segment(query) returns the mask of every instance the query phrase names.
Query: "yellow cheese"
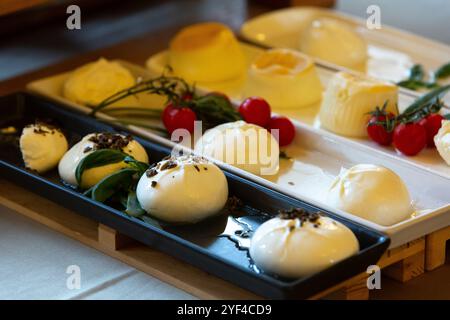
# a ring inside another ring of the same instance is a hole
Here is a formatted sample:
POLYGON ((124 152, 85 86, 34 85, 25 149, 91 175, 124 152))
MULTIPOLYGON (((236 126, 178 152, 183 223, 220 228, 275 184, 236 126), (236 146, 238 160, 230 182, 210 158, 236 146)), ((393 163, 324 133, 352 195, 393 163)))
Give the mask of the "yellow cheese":
POLYGON ((181 30, 172 40, 170 44, 169 55, 169 63, 173 69, 175 74, 190 81, 207 82, 216 82, 228 80, 240 77, 245 73, 246 64, 244 55, 232 31, 226 26, 222 24, 209 22, 191 25, 181 30))
POLYGON ((366 68, 367 54, 367 46, 365 42, 355 31, 351 26, 342 21, 330 18, 321 18, 312 21, 310 25, 302 33, 300 39, 300 50, 307 54, 338 65, 364 72, 366 68))
POLYGON ((395 85, 365 77, 352 75, 344 72, 341 72, 334 75, 330 82, 324 95, 319 115, 321 126, 326 129, 341 135, 356 137, 367 137, 367 132, 366 127, 370 116, 368 113, 374 110, 377 106, 382 107, 386 101, 387 105, 386 111, 397 114, 398 89, 395 85))
POLYGON ((245 96, 260 96, 267 100, 273 108, 299 108, 307 106, 320 101, 322 94, 322 86, 315 69, 315 65, 309 57, 305 55, 295 51, 287 49, 272 49, 264 52, 255 59, 250 68, 249 73, 248 80, 245 91, 245 96))
POLYGON ((114 94, 135 84, 135 80, 131 72, 116 62, 111 62, 102 58, 95 62, 89 63, 73 71, 64 84, 63 93, 65 97, 74 102, 86 105, 96 106, 105 99, 114 94))

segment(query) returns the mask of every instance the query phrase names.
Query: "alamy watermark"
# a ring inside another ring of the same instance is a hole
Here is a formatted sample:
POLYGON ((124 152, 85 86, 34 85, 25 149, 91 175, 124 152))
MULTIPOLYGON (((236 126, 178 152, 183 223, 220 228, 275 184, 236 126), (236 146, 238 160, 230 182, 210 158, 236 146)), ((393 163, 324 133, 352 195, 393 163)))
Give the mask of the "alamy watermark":
POLYGON ((81 28, 81 8, 77 5, 69 5, 66 10, 66 13, 69 14, 66 21, 66 25, 67 29, 72 30, 80 30, 81 28))
POLYGON ((66 280, 66 287, 70 290, 77 290, 81 289, 81 270, 79 266, 77 265, 69 265, 66 270, 66 274, 70 274, 69 275, 66 280))
POLYGON ((379 266, 377 265, 370 265, 365 272, 369 274, 366 283, 369 290, 377 289, 381 289, 381 270, 379 266))
POLYGON ((276 142, 279 137, 279 129, 271 129, 269 134, 264 128, 252 127, 246 128, 236 136, 236 130, 240 130, 239 127, 225 128, 221 130, 212 127, 207 133, 209 137, 214 137, 210 140, 205 142, 202 138, 202 121, 195 121, 193 137, 188 130, 182 128, 174 130, 171 136, 171 141, 176 143, 171 152, 172 156, 178 156, 192 153, 191 149, 195 149, 195 153, 198 155, 215 159, 231 165, 257 165, 260 169, 259 175, 275 175, 278 171, 278 162, 279 150, 276 142), (192 143, 196 141, 195 148, 192 143))
POLYGON ((370 30, 380 29, 382 28, 381 23, 381 8, 377 5, 370 5, 369 7, 368 5, 366 12, 368 16, 366 22, 366 27, 370 30))

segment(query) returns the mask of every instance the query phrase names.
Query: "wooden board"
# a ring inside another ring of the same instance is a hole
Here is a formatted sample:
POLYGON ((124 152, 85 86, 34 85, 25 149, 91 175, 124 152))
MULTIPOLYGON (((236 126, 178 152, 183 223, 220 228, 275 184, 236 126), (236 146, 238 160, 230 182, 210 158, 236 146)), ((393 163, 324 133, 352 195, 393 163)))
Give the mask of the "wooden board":
POLYGON ((4 0, 0 1, 0 16, 16 12, 22 10, 27 9, 48 3, 50 1, 46 0, 19 0, 21 1, 13 0, 4 0))
POLYGON ((429 271, 433 270, 445 264, 446 258, 446 246, 449 239, 450 241, 450 225, 441 229, 426 236, 425 266, 426 270, 429 271))

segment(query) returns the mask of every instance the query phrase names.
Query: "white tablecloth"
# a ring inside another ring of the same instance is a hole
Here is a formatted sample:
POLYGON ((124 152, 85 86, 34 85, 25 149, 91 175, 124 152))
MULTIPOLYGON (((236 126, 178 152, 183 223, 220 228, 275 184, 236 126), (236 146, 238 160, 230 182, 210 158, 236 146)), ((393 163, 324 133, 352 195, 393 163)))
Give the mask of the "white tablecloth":
POLYGON ((0 205, 0 299, 193 299, 194 297, 183 291, 171 286, 114 259, 65 236, 57 233, 0 205), (66 285, 68 277, 72 275, 65 272, 70 265, 77 265, 80 269, 80 289, 69 289, 66 285))

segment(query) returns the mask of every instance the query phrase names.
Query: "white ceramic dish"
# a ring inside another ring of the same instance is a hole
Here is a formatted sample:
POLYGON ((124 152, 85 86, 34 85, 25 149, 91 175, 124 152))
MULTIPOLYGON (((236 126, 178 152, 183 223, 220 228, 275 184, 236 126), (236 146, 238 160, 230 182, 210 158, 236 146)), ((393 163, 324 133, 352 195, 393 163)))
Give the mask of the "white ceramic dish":
MULTIPOLYGON (((421 37, 408 32, 387 26, 383 24, 381 29, 368 29, 365 20, 349 15, 327 9, 311 7, 298 7, 279 10, 264 14, 250 20, 243 24, 240 30, 242 37, 249 41, 269 47, 284 47, 298 50, 301 32, 313 18, 328 17, 344 21, 353 27, 355 31, 361 35, 368 45, 368 52, 369 58, 367 68, 367 74, 376 78, 397 82, 408 77, 408 72, 414 63, 422 64, 426 70, 431 71, 450 61, 450 47, 442 43, 421 37)), ((345 68, 317 59, 319 63, 341 69, 345 68)), ((405 91, 417 96, 421 93, 405 89, 405 91)), ((441 83, 443 84, 450 83, 450 79, 441 83)))
MULTIPOLYGON (((345 139, 364 146, 368 149, 372 149, 379 152, 403 162, 413 164, 423 169, 450 179, 450 168, 439 155, 435 149, 425 149, 417 155, 413 157, 405 156, 399 153, 392 147, 387 147, 381 146, 367 139, 346 138, 345 139)), ((233 81, 227 81, 215 83, 196 83, 197 88, 206 92, 217 91, 225 93, 238 105, 245 97, 243 93, 245 87, 246 77, 241 78, 233 81)), ((309 107, 296 110, 280 109, 274 109, 275 112, 288 116, 305 124, 319 128, 321 127, 316 117, 320 107, 320 102, 309 107)), ((168 55, 167 50, 154 55, 147 60, 146 65, 153 76, 160 75, 168 64, 168 55)), ((263 49, 257 47, 242 43, 241 46, 249 64, 263 49)), ((316 66, 322 84, 326 87, 330 78, 336 71, 324 67, 316 66)), ((399 107, 400 112, 413 102, 415 98, 404 94, 399 94, 399 107)), ((337 135, 326 132, 337 137, 337 135)))
MULTIPOLYGON (((223 163, 218 164, 256 182, 339 213, 343 216, 388 234, 392 240, 391 247, 395 247, 446 226, 450 224, 450 197, 447 191, 450 183, 448 179, 431 173, 410 164, 376 151, 365 145, 324 131, 298 121, 294 121, 297 131, 296 141, 287 148, 286 152, 292 159, 281 159, 279 174, 268 179, 251 174, 223 163), (385 166, 393 170, 400 175, 408 187, 418 209, 428 209, 419 215, 392 226, 385 227, 344 212, 325 206, 320 196, 321 192, 339 171, 342 166, 347 168, 358 163, 371 163, 385 166)), ((28 85, 28 89, 34 93, 44 96, 72 108, 88 113, 90 108, 70 102, 61 95, 62 84, 69 73, 65 73, 33 82, 28 85)), ((129 126, 128 129, 138 134, 152 138, 165 145, 174 146, 173 142, 150 131, 136 126, 129 126)), ((118 61, 138 77, 151 77, 148 71, 138 66, 122 61, 118 61)), ((160 107, 161 100, 157 97, 148 96, 139 101, 144 105, 155 107, 160 107)), ((112 118, 102 113, 97 113, 100 118, 111 120, 112 118)))

